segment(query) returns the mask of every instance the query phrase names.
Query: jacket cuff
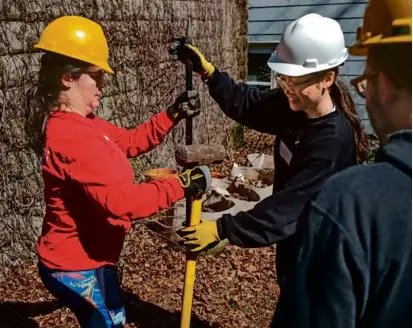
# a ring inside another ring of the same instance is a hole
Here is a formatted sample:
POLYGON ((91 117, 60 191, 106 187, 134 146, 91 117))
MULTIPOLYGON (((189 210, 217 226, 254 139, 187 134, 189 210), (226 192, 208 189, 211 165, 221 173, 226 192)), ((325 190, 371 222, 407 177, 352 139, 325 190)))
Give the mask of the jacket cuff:
POLYGON ((203 79, 203 80, 208 86, 208 87, 213 89, 218 85, 220 84, 221 76, 222 73, 216 68, 215 69, 212 75, 206 79, 203 79))
POLYGON ((175 126, 177 122, 167 110, 164 111, 158 114, 158 119, 162 127, 165 131, 169 131, 171 128, 175 126))
POLYGON ((167 179, 171 184, 175 192, 175 194, 176 198, 172 201, 175 202, 183 198, 184 198, 185 194, 184 193, 184 188, 182 187, 180 182, 178 178, 172 177, 174 178, 169 178, 167 179))
POLYGON ((226 239, 227 237, 224 227, 222 223, 222 218, 219 218, 216 222, 217 226, 217 230, 219 239, 222 240, 226 239))

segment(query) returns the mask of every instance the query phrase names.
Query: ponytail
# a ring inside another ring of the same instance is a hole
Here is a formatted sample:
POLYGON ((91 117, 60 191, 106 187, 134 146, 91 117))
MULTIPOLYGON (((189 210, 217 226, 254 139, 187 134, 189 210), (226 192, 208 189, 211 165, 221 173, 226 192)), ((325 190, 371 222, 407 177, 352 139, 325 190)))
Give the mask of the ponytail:
MULTIPOLYGON (((347 118, 351 125, 353 129, 355 138, 356 146, 356 158, 358 164, 363 163, 366 159, 366 150, 368 143, 367 135, 365 134, 365 130, 360 120, 357 112, 356 107, 348 90, 344 83, 336 78, 336 79, 330 90, 330 95, 334 103, 339 106, 342 112, 347 118)), ((337 68, 336 73, 337 77, 338 70, 337 68)))
POLYGON ((24 126, 27 141, 29 146, 39 157, 42 153, 43 143, 43 128, 50 111, 51 106, 48 102, 45 96, 45 92, 39 84, 35 84, 26 94, 25 109, 26 107, 26 118, 24 126))

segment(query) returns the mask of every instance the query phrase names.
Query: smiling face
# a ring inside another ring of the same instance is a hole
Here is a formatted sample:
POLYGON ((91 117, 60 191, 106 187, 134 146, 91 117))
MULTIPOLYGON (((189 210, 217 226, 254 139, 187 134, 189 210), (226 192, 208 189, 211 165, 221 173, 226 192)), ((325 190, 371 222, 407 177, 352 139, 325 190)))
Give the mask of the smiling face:
POLYGON ((325 72, 310 74, 298 77, 292 77, 284 75, 278 75, 276 79, 278 84, 283 90, 288 99, 290 107, 293 111, 306 111, 315 109, 322 101, 325 96, 325 90, 329 88, 334 83, 335 73, 331 71, 329 72, 325 72))
POLYGON ((74 76, 70 74, 65 75, 62 79, 62 83, 67 89, 65 92, 65 97, 70 108, 83 115, 86 116, 99 106, 102 94, 102 90, 105 86, 104 71, 96 66, 92 65, 83 70, 79 76, 74 76))

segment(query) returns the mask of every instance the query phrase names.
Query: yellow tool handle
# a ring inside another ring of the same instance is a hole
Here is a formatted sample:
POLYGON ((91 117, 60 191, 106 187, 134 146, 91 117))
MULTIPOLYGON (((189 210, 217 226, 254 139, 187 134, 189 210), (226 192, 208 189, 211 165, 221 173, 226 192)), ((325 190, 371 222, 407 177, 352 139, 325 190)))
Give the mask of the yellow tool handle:
MULTIPOLYGON (((187 252, 186 259, 186 266, 183 299, 181 313, 181 321, 180 328, 189 328, 190 326, 191 315, 193 296, 194 287, 196 276, 196 265, 197 253, 193 253, 187 252)), ((201 199, 196 199, 192 201, 191 208, 191 213, 189 225, 191 226, 199 224, 201 219, 202 201, 201 199)))

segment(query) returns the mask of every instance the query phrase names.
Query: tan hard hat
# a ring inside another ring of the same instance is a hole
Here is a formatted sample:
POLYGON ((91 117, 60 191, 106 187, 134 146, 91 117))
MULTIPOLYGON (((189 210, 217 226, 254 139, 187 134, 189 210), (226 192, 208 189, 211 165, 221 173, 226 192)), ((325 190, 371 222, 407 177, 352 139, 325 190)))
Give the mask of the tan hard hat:
POLYGON ((366 56, 368 47, 378 45, 401 43, 412 43, 412 0, 370 0, 365 12, 363 22, 363 26, 358 28, 357 33, 357 41, 349 48, 350 54, 356 56, 366 56))

